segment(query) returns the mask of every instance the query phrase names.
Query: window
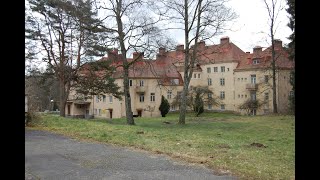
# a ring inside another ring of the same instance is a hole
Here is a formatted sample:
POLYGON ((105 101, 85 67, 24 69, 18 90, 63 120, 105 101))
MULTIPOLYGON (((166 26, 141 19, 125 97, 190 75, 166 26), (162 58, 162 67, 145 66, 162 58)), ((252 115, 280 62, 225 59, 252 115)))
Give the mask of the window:
POLYGON ((103 102, 106 102, 106 97, 107 96, 103 95, 103 102))
POLYGON ((264 77, 264 82, 267 83, 268 83, 269 79, 269 77, 270 76, 266 75, 264 77))
POLYGON ((129 83, 130 88, 133 84, 132 79, 130 79, 129 82, 129 83))
POLYGON ((256 94, 257 93, 253 92, 251 94, 251 100, 254 100, 252 101, 256 100, 256 94))
POLYGON ((238 94, 238 98, 240 98, 240 94, 238 94))
POLYGON ((144 86, 144 81, 142 80, 140 80, 139 83, 140 86, 144 86))
POLYGON ((241 98, 243 98, 243 94, 242 93, 241 98))
POLYGON ((285 79, 286 79, 285 75, 284 78, 285 79))
POLYGON ((229 71, 229 68, 227 68, 227 71, 229 71))
POLYGON ((140 94, 139 100, 140 102, 144 102, 144 94, 140 94))
POLYGON ((211 99, 212 97, 212 93, 208 93, 208 98, 211 99))
POLYGON ((101 113, 101 109, 98 109, 98 114, 100 117, 101 113))
POLYGON ((256 84, 256 75, 254 74, 255 75, 251 75, 251 84, 256 84))
POLYGON ((174 105, 171 105, 170 108, 171 111, 175 111, 176 109, 174 105))
POLYGON ((211 68, 209 66, 207 69, 207 73, 211 73, 211 68))
POLYGON ((212 110, 212 104, 208 104, 208 109, 211 110, 212 110))
POLYGON ((218 72, 218 67, 214 67, 214 72, 218 72))
POLYGON ((244 81, 247 81, 247 78, 244 78, 244 81))
POLYGON ((94 114, 97 114, 97 109, 94 109, 94 114))
POLYGON ((220 78, 220 85, 223 86, 225 85, 225 79, 224 78, 220 78))
POLYGON ((221 110, 225 110, 225 105, 223 104, 221 104, 221 110))
POLYGON ((208 78, 208 86, 212 85, 212 79, 210 78, 208 78))
POLYGON ((253 64, 259 64, 260 63, 260 59, 254 59, 253 62, 253 64))
POLYGON ((264 100, 267 101, 269 100, 269 93, 265 93, 264 96, 264 100))
POLYGON ((250 113, 252 114, 250 115, 254 115, 252 116, 256 115, 256 109, 252 109, 250 113))
POLYGON ((179 83, 179 79, 171 79, 171 85, 178 85, 179 83))
POLYGON ((194 78, 196 78, 196 73, 194 73, 194 78))
POLYGON ((221 72, 225 72, 225 66, 221 66, 221 72))
POLYGON ((113 96, 109 96, 109 102, 112 103, 113 101, 113 96))
POLYGON ((220 99, 225 99, 225 93, 226 92, 222 91, 220 93, 220 99))
POLYGON ((198 74, 198 78, 200 79, 200 74, 198 74))
POLYGON ((152 102, 156 101, 155 100, 155 93, 151 93, 150 100, 152 102))
POLYGON ((238 78, 238 81, 240 81, 240 78, 238 78))
POLYGON ((99 100, 99 95, 96 95, 96 101, 98 104, 99 100))
POLYGON ((243 78, 241 78, 241 81, 243 81, 243 78))
POLYGON ((172 97, 172 90, 168 90, 167 93, 167 99, 171 99, 172 97))
POLYGON ((177 92, 177 97, 180 98, 182 97, 182 92, 177 92))
POLYGON ((245 94, 245 98, 247 98, 247 94, 245 94))

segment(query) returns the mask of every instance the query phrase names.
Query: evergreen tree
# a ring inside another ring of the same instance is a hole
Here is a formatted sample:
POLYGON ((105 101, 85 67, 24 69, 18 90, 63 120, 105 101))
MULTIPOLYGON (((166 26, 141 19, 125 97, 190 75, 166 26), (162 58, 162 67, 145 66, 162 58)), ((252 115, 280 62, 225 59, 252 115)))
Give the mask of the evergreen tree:
POLYGON ((194 108, 194 112, 195 112, 197 117, 204 112, 204 103, 201 97, 199 96, 202 94, 198 93, 196 95, 194 104, 195 104, 194 108))
MULTIPOLYGON (((32 42, 32 47, 36 49, 41 55, 40 59, 48 65, 52 70, 59 82, 59 98, 60 116, 65 116, 65 108, 70 89, 74 82, 78 73, 78 71, 85 61, 89 61, 98 56, 102 57, 105 53, 107 47, 104 46, 106 29, 101 27, 101 23, 97 18, 97 12, 92 10, 92 1, 88 0, 28 0, 26 11, 26 38, 27 42, 32 42)), ((28 51, 26 57, 34 57, 34 54, 28 55, 30 53, 35 53, 32 51, 28 51)))
MULTIPOLYGON (((287 0, 288 8, 286 9, 290 16, 288 25, 292 31, 292 33, 289 37, 288 39, 291 41, 288 45, 289 47, 289 54, 290 54, 289 58, 293 61, 295 61, 295 0, 287 0)), ((290 84, 292 85, 292 89, 293 93, 289 98, 290 103, 289 106, 290 109, 294 114, 295 110, 295 70, 292 70, 290 76, 290 84)))
POLYGON ((167 99, 162 95, 161 102, 159 109, 161 113, 162 117, 165 117, 167 113, 168 113, 170 109, 170 105, 167 99))

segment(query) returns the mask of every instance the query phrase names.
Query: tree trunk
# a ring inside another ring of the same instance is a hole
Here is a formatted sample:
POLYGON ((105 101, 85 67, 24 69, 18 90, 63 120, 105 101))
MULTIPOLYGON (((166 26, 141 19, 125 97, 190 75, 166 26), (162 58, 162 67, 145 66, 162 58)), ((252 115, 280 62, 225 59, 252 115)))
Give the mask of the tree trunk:
MULTIPOLYGON (((186 99, 187 101, 187 96, 188 86, 185 82, 184 85, 184 86, 181 96, 182 96, 181 99, 180 111, 178 124, 185 124, 186 107, 187 102, 186 99)), ((187 76, 185 72, 184 78, 186 79, 186 75, 187 76)), ((179 96, 178 98, 180 98, 179 96)))
POLYGON ((133 114, 131 104, 131 98, 129 88, 129 84, 128 71, 128 67, 124 68, 124 75, 123 82, 125 98, 126 114, 127 120, 127 124, 130 125, 135 125, 133 117, 133 114))
POLYGON ((65 103, 66 105, 65 90, 64 79, 62 79, 64 78, 60 79, 59 88, 60 86, 60 99, 59 97, 60 101, 59 103, 60 105, 60 115, 61 117, 65 117, 65 103))
POLYGON ((117 26, 118 30, 117 30, 119 37, 119 42, 121 49, 122 58, 123 62, 123 82, 125 101, 126 110, 127 124, 130 125, 135 125, 133 117, 133 114, 131 106, 131 98, 129 88, 129 67, 126 55, 127 51, 126 47, 125 46, 125 35, 123 31, 123 23, 121 19, 122 1, 123 0, 118 0, 116 6, 116 16, 117 26))
POLYGON ((272 89, 273 93, 273 113, 278 113, 277 106, 277 95, 276 88, 277 90, 276 85, 276 62, 275 51, 274 42, 273 25, 273 20, 272 18, 271 31, 271 39, 272 47, 271 45, 272 51, 272 67, 273 81, 273 85, 272 89))

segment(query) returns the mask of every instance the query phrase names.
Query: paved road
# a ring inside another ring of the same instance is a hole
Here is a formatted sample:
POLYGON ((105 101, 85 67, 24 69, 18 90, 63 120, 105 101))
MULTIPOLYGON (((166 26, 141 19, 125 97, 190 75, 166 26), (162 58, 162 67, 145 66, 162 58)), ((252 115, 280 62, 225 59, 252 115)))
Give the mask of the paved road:
POLYGON ((153 155, 149 153, 135 151, 110 145, 101 144, 95 143, 81 142, 59 135, 43 131, 25 130, 25 179, 43 179, 47 180, 60 179, 77 180, 75 179, 106 180, 123 180, 121 179, 144 180, 166 179, 175 180, 206 180, 237 179, 229 176, 217 176, 210 170, 200 166, 189 165, 174 161, 163 155, 153 155))

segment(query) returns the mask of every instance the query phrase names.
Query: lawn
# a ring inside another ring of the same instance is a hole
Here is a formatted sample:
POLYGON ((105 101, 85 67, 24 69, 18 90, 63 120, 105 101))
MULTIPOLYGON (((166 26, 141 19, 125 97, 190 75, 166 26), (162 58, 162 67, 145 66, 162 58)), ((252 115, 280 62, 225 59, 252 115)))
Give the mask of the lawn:
POLYGON ((138 148, 160 154, 166 154, 172 157, 184 160, 190 162, 203 164, 212 169, 217 173, 224 174, 231 174, 242 179, 295 179, 295 120, 293 116, 242 116, 225 113, 204 113, 200 117, 196 117, 192 114, 188 114, 186 120, 186 125, 177 125, 179 114, 169 114, 164 118, 135 118, 135 126, 126 125, 126 119, 120 119, 104 120, 98 119, 87 120, 81 119, 73 119, 63 118, 56 115, 42 115, 41 119, 27 128, 46 130, 62 134, 79 139, 90 140, 130 147, 138 148))

